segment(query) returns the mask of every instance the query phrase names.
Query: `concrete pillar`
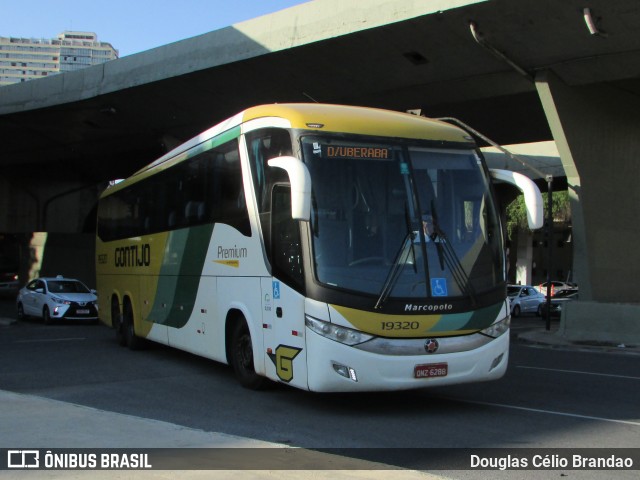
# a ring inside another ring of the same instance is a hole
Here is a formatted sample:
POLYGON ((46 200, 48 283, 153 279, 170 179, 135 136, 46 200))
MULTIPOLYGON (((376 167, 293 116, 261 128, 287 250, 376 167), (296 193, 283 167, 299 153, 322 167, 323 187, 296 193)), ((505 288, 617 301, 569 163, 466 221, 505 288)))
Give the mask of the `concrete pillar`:
POLYGON ((560 154, 567 178, 572 211, 574 250, 574 277, 580 288, 580 301, 570 305, 563 314, 564 327, 570 324, 575 332, 564 333, 578 336, 587 331, 593 337, 606 330, 614 341, 636 338, 640 333, 640 297, 636 283, 640 273, 640 187, 640 98, 631 92, 610 84, 598 84, 575 87, 566 85, 552 71, 538 73, 536 86, 560 154), (594 308, 596 304, 606 304, 606 308, 594 308), (635 320, 630 320, 629 315, 635 315, 635 320))
POLYGON ((516 283, 523 285, 530 285, 532 280, 533 247, 532 243, 533 233, 527 229, 522 229, 518 232, 517 239, 517 252, 516 275, 516 283))

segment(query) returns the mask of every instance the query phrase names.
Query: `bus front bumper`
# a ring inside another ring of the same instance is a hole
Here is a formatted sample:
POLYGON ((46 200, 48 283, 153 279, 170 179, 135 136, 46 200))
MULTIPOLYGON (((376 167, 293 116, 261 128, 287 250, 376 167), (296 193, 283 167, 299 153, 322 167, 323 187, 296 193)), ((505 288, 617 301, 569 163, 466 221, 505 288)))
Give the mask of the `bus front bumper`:
MULTIPOLYGON (((424 346, 422 354, 387 354, 368 351, 336 342, 307 329, 306 334, 307 352, 308 386, 311 391, 325 392, 378 391, 405 390, 500 379, 507 370, 509 350, 509 330, 493 340, 479 334, 449 339, 436 339, 445 345, 449 341, 479 346, 473 348, 447 352, 447 347, 442 349, 445 353, 427 353, 427 339, 420 340, 424 346)), ((388 343, 393 347, 394 341, 389 339, 388 343)))

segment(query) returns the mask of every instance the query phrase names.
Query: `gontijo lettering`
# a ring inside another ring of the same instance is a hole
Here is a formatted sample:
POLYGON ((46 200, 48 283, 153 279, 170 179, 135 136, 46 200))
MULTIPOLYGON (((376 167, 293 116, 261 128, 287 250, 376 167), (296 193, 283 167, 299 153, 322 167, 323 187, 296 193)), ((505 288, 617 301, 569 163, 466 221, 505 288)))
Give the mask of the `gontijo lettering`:
POLYGON ((132 245, 124 247, 119 247, 115 249, 114 256, 114 261, 115 267, 136 267, 149 266, 151 262, 151 248, 149 244, 143 244, 141 245, 132 245))

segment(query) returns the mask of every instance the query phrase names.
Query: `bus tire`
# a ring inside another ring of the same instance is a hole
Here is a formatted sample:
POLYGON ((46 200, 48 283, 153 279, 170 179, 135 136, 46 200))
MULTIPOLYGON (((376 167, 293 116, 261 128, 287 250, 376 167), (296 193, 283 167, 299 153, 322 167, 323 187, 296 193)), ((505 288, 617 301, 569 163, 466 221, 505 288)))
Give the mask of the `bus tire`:
POLYGON ((236 378, 242 387, 253 390, 259 390, 265 388, 268 380, 264 377, 259 375, 255 372, 252 341, 249 329, 244 318, 240 317, 234 322, 231 334, 230 351, 230 361, 235 373, 236 378))
POLYGON ((112 325, 114 329, 117 343, 121 346, 126 346, 126 340, 124 335, 122 317, 118 300, 116 296, 113 296, 111 302, 111 319, 112 325))
POLYGON ((125 343, 128 348, 132 350, 137 350, 141 348, 143 340, 135 334, 134 314, 132 306, 129 300, 126 298, 123 304, 122 327, 125 343))

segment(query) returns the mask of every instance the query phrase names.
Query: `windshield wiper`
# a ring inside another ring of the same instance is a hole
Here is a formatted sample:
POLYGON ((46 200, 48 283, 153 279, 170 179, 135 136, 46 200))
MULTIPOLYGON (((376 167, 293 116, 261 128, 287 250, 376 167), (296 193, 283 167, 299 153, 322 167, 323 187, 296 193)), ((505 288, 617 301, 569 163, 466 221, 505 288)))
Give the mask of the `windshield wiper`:
MULTIPOLYGON (((373 309, 381 309, 388 298, 393 288, 402 269, 407 262, 410 255, 415 259, 414 234, 409 217, 406 201, 405 204, 405 220, 407 232, 395 257, 392 265, 388 273, 378 299, 373 309)), ((414 269, 417 274, 417 267, 414 259, 414 269)))
POLYGON ((387 276, 379 297, 374 307, 376 309, 381 309, 389 296, 396 282, 402 267, 405 265, 412 250, 411 247, 413 243, 413 232, 408 232, 404 238, 401 246, 397 253, 392 266, 387 276), (409 247, 408 249, 407 243, 409 243, 409 247))
POLYGON ((459 259, 454 249, 450 244, 445 233, 440 227, 433 199, 431 202, 431 210, 433 222, 433 233, 430 234, 429 237, 436 247, 437 250, 441 268, 444 272, 445 263, 449 269, 455 282, 460 290, 471 298, 472 304, 476 305, 476 294, 468 276, 459 259))

